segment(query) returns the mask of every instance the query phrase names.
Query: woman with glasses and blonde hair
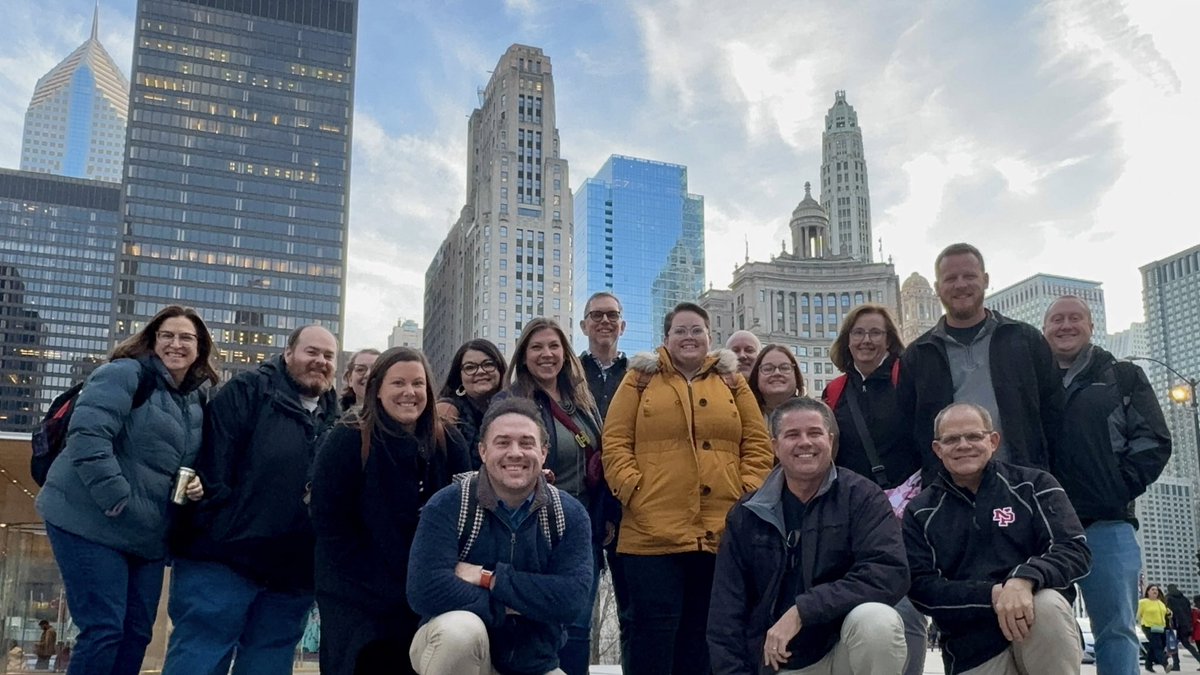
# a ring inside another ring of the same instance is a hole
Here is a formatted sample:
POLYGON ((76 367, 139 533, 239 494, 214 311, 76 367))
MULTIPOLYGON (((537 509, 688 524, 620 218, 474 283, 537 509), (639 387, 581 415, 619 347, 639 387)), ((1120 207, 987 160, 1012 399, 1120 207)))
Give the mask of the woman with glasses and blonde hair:
POLYGON ((444 422, 455 427, 462 434, 472 460, 472 468, 479 469, 481 461, 477 446, 479 426, 493 396, 500 391, 507 369, 504 357, 493 343, 485 339, 473 339, 462 345, 454 355, 436 406, 439 414, 444 422))
MULTIPOLYGON (((830 360, 843 374, 829 382, 821 396, 833 411, 840 433, 836 464, 875 481, 886 493, 896 516, 901 519, 906 504, 921 491, 921 455, 904 432, 896 385, 899 378, 899 360, 903 345, 898 329, 889 310, 883 305, 868 303, 853 308, 844 318, 841 329, 829 351, 830 360)), ((905 597, 895 606, 904 622, 908 659, 904 675, 916 675, 923 671, 927 626, 925 619, 905 597)))
POLYGON ((724 349, 712 353, 708 312, 694 303, 681 303, 665 316, 663 343, 655 352, 635 355, 609 407, 604 436, 604 467, 607 480, 624 509, 617 547, 628 588, 630 631, 624 666, 629 675, 677 675, 711 672, 706 639, 708 609, 718 547, 729 511, 745 493, 758 489, 771 469, 773 456, 764 420, 749 386, 738 373, 736 354, 724 349))
POLYGON ((107 363, 94 370, 75 400, 63 453, 51 464, 45 485, 35 500, 63 579, 72 619, 79 629, 74 660, 80 671, 103 673, 138 673, 151 636, 162 587, 169 526, 180 508, 172 503, 176 480, 187 480, 177 488, 185 500, 197 501, 205 494, 199 478, 179 471, 191 466, 200 448, 203 424, 202 388, 220 381, 212 361, 213 343, 206 325, 194 309, 171 305, 161 310, 139 331, 116 346, 107 363))
POLYGON ((749 381, 750 388, 763 413, 764 419, 768 420, 772 411, 787 400, 805 395, 805 383, 794 355, 786 346, 775 344, 767 344, 759 353, 751 370, 749 381))

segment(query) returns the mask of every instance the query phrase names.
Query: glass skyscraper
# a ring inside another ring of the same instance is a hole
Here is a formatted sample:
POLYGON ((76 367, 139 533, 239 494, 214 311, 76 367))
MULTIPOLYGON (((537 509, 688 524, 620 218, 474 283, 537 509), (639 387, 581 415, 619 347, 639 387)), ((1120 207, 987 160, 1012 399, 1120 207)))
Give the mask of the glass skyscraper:
MULTIPOLYGON (((678 302, 697 301, 703 289, 705 272, 703 196, 688 193, 686 166, 613 154, 593 178, 587 179, 574 195, 576 231, 574 241, 575 286, 574 305, 580 319, 588 296, 603 289, 612 292, 620 299, 627 328, 618 346, 627 353, 647 350, 661 343, 663 318, 678 302)), ((584 337, 576 332, 577 352, 586 348, 584 337)))
POLYGON ((22 145, 21 170, 116 182, 121 181, 123 148, 125 138, 129 91, 129 84, 98 39, 98 6, 89 39, 37 81, 25 118, 22 145))
POLYGON ((102 360, 110 346, 109 335, 120 222, 118 211, 120 188, 116 184, 0 169, 0 431, 30 432, 39 422, 50 402, 60 393, 85 377, 102 360))
POLYGON ((344 311, 348 192, 357 0, 138 0, 122 214, 123 226, 114 329, 117 338, 135 331, 162 306, 173 303, 195 306, 211 327, 226 371, 249 367, 281 351, 291 329, 318 322, 340 336, 344 311))

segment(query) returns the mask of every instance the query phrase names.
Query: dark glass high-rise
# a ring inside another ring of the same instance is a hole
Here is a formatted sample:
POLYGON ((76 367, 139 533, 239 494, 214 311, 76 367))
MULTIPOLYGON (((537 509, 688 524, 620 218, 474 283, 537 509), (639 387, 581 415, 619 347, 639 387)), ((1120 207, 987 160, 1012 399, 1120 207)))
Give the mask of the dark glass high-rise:
POLYGON ((301 324, 320 323, 341 337, 344 308, 348 198, 357 0, 138 0, 122 206, 123 225, 113 330, 116 340, 135 331, 163 305, 174 303, 196 307, 212 330, 226 374, 252 366, 282 350, 288 333, 301 324))

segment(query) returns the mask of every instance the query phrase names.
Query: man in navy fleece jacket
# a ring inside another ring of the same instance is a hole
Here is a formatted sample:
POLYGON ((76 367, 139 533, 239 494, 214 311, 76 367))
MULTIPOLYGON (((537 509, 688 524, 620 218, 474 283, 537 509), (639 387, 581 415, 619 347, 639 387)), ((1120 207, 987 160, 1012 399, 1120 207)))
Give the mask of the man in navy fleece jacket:
POLYGON ((413 668, 422 675, 452 675, 495 672, 504 675, 543 675, 560 673, 557 654, 563 639, 563 626, 580 616, 589 597, 592 580, 591 530, 588 515, 579 501, 547 484, 541 471, 547 454, 547 433, 532 402, 525 399, 508 399, 490 407, 481 424, 479 449, 484 465, 478 474, 440 490, 424 507, 412 547, 407 586, 410 606, 425 619, 409 650, 413 668), (475 531, 466 554, 460 561, 460 516, 467 532, 475 531), (474 500, 476 508, 465 507, 474 500))

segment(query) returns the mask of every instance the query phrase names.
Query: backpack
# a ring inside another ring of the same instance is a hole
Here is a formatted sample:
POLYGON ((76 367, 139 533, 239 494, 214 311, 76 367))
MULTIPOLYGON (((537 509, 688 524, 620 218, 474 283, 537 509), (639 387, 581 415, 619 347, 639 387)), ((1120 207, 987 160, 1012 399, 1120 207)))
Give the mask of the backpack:
MULTIPOLYGON (((32 452, 30 460, 30 473, 38 487, 44 486, 52 463, 62 452, 66 444, 70 420, 73 414, 78 397, 84 387, 84 383, 78 383, 54 399, 42 421, 32 436, 32 452)), ((140 365, 138 384, 133 397, 131 411, 145 403, 155 388, 155 380, 154 373, 140 365)))
MULTIPOLYGON (((843 374, 828 383, 825 391, 826 403, 831 410, 836 409, 848 381, 848 376, 843 374)), ((891 369, 891 383, 894 388, 898 386, 900 371, 900 359, 896 358, 891 369)))
MULTIPOLYGON (((460 503, 457 524, 459 561, 465 561, 481 530, 485 513, 479 508, 477 496, 477 484, 478 470, 454 475, 453 481, 460 484, 460 503)), ((547 484, 550 499, 548 505, 537 512, 538 526, 552 551, 562 539, 566 526, 560 491, 552 485, 547 484)))

